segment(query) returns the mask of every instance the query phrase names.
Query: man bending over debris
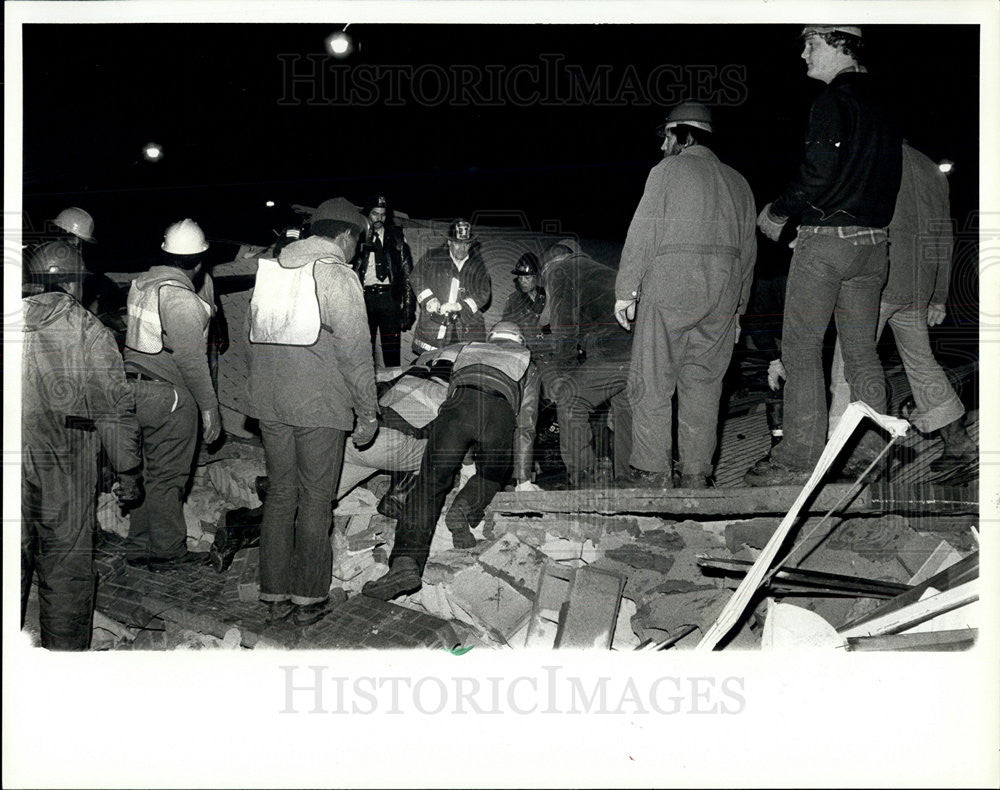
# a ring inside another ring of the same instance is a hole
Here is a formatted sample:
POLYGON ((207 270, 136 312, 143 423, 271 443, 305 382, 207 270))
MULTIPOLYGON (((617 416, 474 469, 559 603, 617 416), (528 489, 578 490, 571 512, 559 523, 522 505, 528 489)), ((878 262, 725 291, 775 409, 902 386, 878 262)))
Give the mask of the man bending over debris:
POLYGON ((381 601, 419 590, 435 526, 457 470, 469 448, 473 447, 477 471, 455 498, 445 518, 456 548, 473 548, 476 542, 470 528, 479 522, 487 506, 514 471, 518 490, 531 490, 531 464, 539 395, 539 374, 516 323, 500 322, 492 329, 487 343, 475 342, 464 344, 454 361, 448 397, 433 424, 422 459, 417 489, 408 497, 397 525, 388 574, 365 584, 362 592, 381 601))

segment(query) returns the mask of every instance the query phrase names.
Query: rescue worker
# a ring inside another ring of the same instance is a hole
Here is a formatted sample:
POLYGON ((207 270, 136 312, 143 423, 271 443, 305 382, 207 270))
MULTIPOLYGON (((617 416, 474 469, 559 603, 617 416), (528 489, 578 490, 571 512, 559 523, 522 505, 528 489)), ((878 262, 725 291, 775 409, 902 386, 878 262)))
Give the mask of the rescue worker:
POLYGON ((363 242, 359 246, 354 265, 364 288, 364 295, 373 352, 378 334, 381 338, 382 357, 385 367, 400 367, 400 334, 414 324, 415 303, 408 279, 413 267, 412 254, 400 228, 396 227, 388 198, 381 194, 376 196, 367 212, 369 229, 363 242))
POLYGON ((462 346, 460 344, 424 354, 396 378, 377 386, 380 392, 377 436, 369 446, 361 448, 347 444, 337 495, 338 500, 377 471, 399 472, 398 479, 383 499, 386 505, 379 508, 382 513, 387 505, 395 509, 402 501, 404 492, 409 491, 419 467, 430 428, 447 396, 452 364, 462 346))
POLYGON ((42 292, 22 299, 23 313, 21 539, 21 625, 23 629, 32 579, 37 571, 42 647, 55 650, 85 650, 89 647, 96 582, 93 557, 99 450, 103 446, 118 473, 117 493, 121 504, 134 502, 141 496, 139 427, 136 420, 134 397, 125 379, 122 360, 110 332, 78 302, 86 270, 78 250, 64 241, 53 241, 36 248, 27 264, 27 274, 42 292))
POLYGON ((332 577, 331 508, 340 475, 347 433, 360 448, 373 440, 378 427, 375 379, 361 284, 350 264, 368 220, 347 199, 337 198, 322 202, 309 221, 309 235, 285 247, 276 259, 260 258, 249 313, 249 340, 248 413, 259 421, 269 482, 261 526, 260 597, 266 607, 269 622, 292 618, 297 626, 315 623, 326 614, 332 577))
MULTIPOLYGON (((977 448, 961 424, 965 409, 931 350, 928 328, 942 323, 946 316, 953 243, 947 178, 933 161, 904 141, 902 149, 902 179, 889 229, 890 236, 888 278, 881 295, 876 338, 880 337, 886 324, 891 326, 917 409, 907 419, 923 433, 939 432, 944 444, 944 453, 932 466, 939 472, 977 459, 977 448)), ((850 394, 845 377, 841 344, 838 338, 833 361, 829 431, 833 430, 847 406, 850 394)))
POLYGON ((501 320, 517 323, 529 346, 541 337, 542 330, 540 319, 546 304, 546 294, 544 289, 539 286, 539 264, 537 256, 531 252, 526 252, 519 259, 511 272, 515 279, 515 292, 510 294, 504 308, 501 320))
MULTIPOLYGON (((783 404, 783 439, 743 477, 748 485, 781 485, 805 483, 826 445, 828 419, 823 361, 823 339, 831 316, 835 316, 852 400, 863 401, 881 414, 886 409, 886 386, 875 343, 880 295, 886 277, 888 230, 901 180, 902 140, 861 61, 863 40, 860 26, 807 25, 801 33, 807 76, 827 84, 811 105, 803 163, 790 185, 758 214, 757 226, 771 241, 777 241, 788 219, 797 215, 800 220, 788 277, 783 321, 781 362, 787 373, 783 404)), ((876 456, 882 444, 875 433, 867 435, 843 471, 860 470, 876 456)))
POLYGON ((453 222, 449 228, 446 245, 427 252, 414 268, 411 277, 411 287, 421 308, 413 335, 412 350, 417 355, 462 341, 481 341, 485 339, 485 322, 482 312, 488 304, 492 293, 490 276, 479 254, 471 223, 460 219, 453 222))
POLYGON ((547 296, 546 306, 539 320, 551 329, 547 353, 537 355, 545 396, 556 403, 561 457, 566 467, 569 487, 581 488, 613 485, 615 477, 627 476, 632 440, 632 416, 626 393, 633 337, 613 322, 615 270, 595 260, 583 252, 575 239, 567 238, 554 243, 543 256, 542 282, 547 296), (600 407, 609 402, 614 439, 613 461, 597 455, 591 418, 600 407))
POLYGON ((82 250, 82 242, 95 243, 94 230, 95 224, 92 216, 86 211, 77 207, 70 207, 60 212, 51 222, 53 226, 62 232, 61 238, 73 246, 78 250, 82 250))
POLYGON ((615 286, 615 316, 622 328, 629 329, 629 319, 636 316, 629 397, 633 412, 633 441, 629 480, 638 487, 672 488, 672 396, 677 393, 678 450, 681 487, 704 488, 708 484, 717 437, 717 422, 723 379, 739 336, 739 319, 748 304, 756 254, 754 198, 747 182, 738 172, 721 162, 709 147, 713 126, 708 106, 687 101, 672 109, 662 129, 664 158, 650 172, 626 238, 615 286))
POLYGON ((221 420, 217 397, 210 374, 207 345, 209 327, 215 301, 212 279, 204 269, 203 257, 209 246, 199 225, 189 218, 168 226, 161 247, 161 262, 134 280, 129 291, 125 356, 125 377, 131 380, 142 437, 145 470, 146 498, 132 513, 125 549, 127 562, 155 571, 168 570, 180 564, 204 562, 208 553, 187 551, 187 531, 182 505, 185 490, 192 475, 201 414, 203 442, 211 444, 220 436, 221 420))
POLYGON ((483 518, 485 508, 514 472, 518 490, 532 490, 532 456, 539 395, 539 375, 517 325, 500 321, 491 331, 487 342, 468 342, 459 351, 452 368, 448 397, 433 423, 421 463, 417 486, 407 499, 396 528, 389 573, 364 585, 363 594, 383 600, 419 590, 435 527, 456 473, 471 446, 477 471, 457 495, 444 518, 456 548, 474 548, 476 541, 471 529, 483 518))

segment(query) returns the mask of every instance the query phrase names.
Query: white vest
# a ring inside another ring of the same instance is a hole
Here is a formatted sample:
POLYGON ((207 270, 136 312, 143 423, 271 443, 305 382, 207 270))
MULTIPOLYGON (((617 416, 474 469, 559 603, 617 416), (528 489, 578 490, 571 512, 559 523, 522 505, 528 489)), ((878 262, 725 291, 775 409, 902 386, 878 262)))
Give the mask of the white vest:
POLYGON ((284 268, 274 259, 260 258, 253 293, 250 304, 251 317, 249 338, 252 343, 310 346, 318 341, 321 329, 320 309, 314 273, 315 262, 296 268, 284 268))

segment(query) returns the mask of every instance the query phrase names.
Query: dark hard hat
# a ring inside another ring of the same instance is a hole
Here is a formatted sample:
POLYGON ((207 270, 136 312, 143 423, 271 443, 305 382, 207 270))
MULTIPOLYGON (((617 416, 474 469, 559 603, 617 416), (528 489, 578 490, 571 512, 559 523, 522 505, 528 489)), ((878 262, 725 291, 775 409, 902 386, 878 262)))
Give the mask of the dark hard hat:
POLYGON ((52 282, 69 281, 77 279, 88 273, 80 253, 73 245, 61 240, 48 242, 39 246, 29 256, 26 267, 29 277, 35 280, 42 280, 52 282))
POLYGON ((520 257, 511 273, 518 276, 537 276, 539 273, 539 264, 537 256, 531 252, 527 252, 520 257))
POLYGON ((472 232, 472 224, 463 219, 458 219, 453 222, 449 228, 448 235, 448 239, 453 241, 470 243, 476 239, 472 232))

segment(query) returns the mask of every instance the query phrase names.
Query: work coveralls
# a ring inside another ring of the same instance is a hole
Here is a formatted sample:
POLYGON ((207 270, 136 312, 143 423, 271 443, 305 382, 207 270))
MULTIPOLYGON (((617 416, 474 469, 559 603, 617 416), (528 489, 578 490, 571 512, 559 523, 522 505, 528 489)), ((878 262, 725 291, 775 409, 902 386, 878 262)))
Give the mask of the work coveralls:
POLYGON ((122 472, 138 470, 140 439, 133 394, 125 379, 121 358, 112 333, 69 294, 50 292, 23 299, 24 331, 22 384, 21 627, 33 575, 37 570, 42 647, 60 650, 86 650, 90 643, 95 578, 93 568, 93 540, 99 451, 102 443, 114 468, 122 472))
POLYGON ((415 560, 421 573, 427 560, 434 529, 455 476, 468 449, 472 448, 477 471, 455 498, 446 517, 446 524, 451 531, 461 531, 476 525, 482 518, 486 507, 511 476, 512 469, 517 482, 531 480, 533 446, 538 407, 539 377, 529 350, 512 341, 500 341, 489 343, 468 343, 454 361, 448 397, 431 426, 430 434, 421 462, 417 488, 409 495, 397 524, 390 565, 401 556, 415 560))
POLYGON ((251 305, 248 393, 249 415, 259 420, 264 445, 269 486, 261 526, 260 597, 263 601, 289 600, 300 606, 326 601, 332 578, 331 509, 341 469, 345 440, 355 421, 374 418, 377 410, 373 362, 362 286, 336 243, 320 235, 289 244, 276 260, 260 259, 251 305))
POLYGON ((672 395, 678 393, 678 450, 681 475, 711 475, 723 378, 729 364, 741 316, 748 302, 756 253, 754 198, 744 177, 721 162, 708 147, 693 145, 663 159, 651 171, 628 232, 615 287, 617 300, 639 299, 631 364, 629 398, 633 411, 632 467, 653 473, 670 473, 672 457, 672 395))
POLYGON ((185 556, 187 529, 183 513, 183 495, 191 477, 198 440, 199 412, 217 408, 218 404, 210 373, 207 352, 208 331, 214 308, 213 283, 206 273, 201 289, 196 293, 189 272, 172 266, 155 266, 134 280, 128 296, 128 324, 124 357, 126 374, 131 380, 143 442, 145 500, 132 511, 125 553, 132 559, 155 558, 163 561, 185 556))

